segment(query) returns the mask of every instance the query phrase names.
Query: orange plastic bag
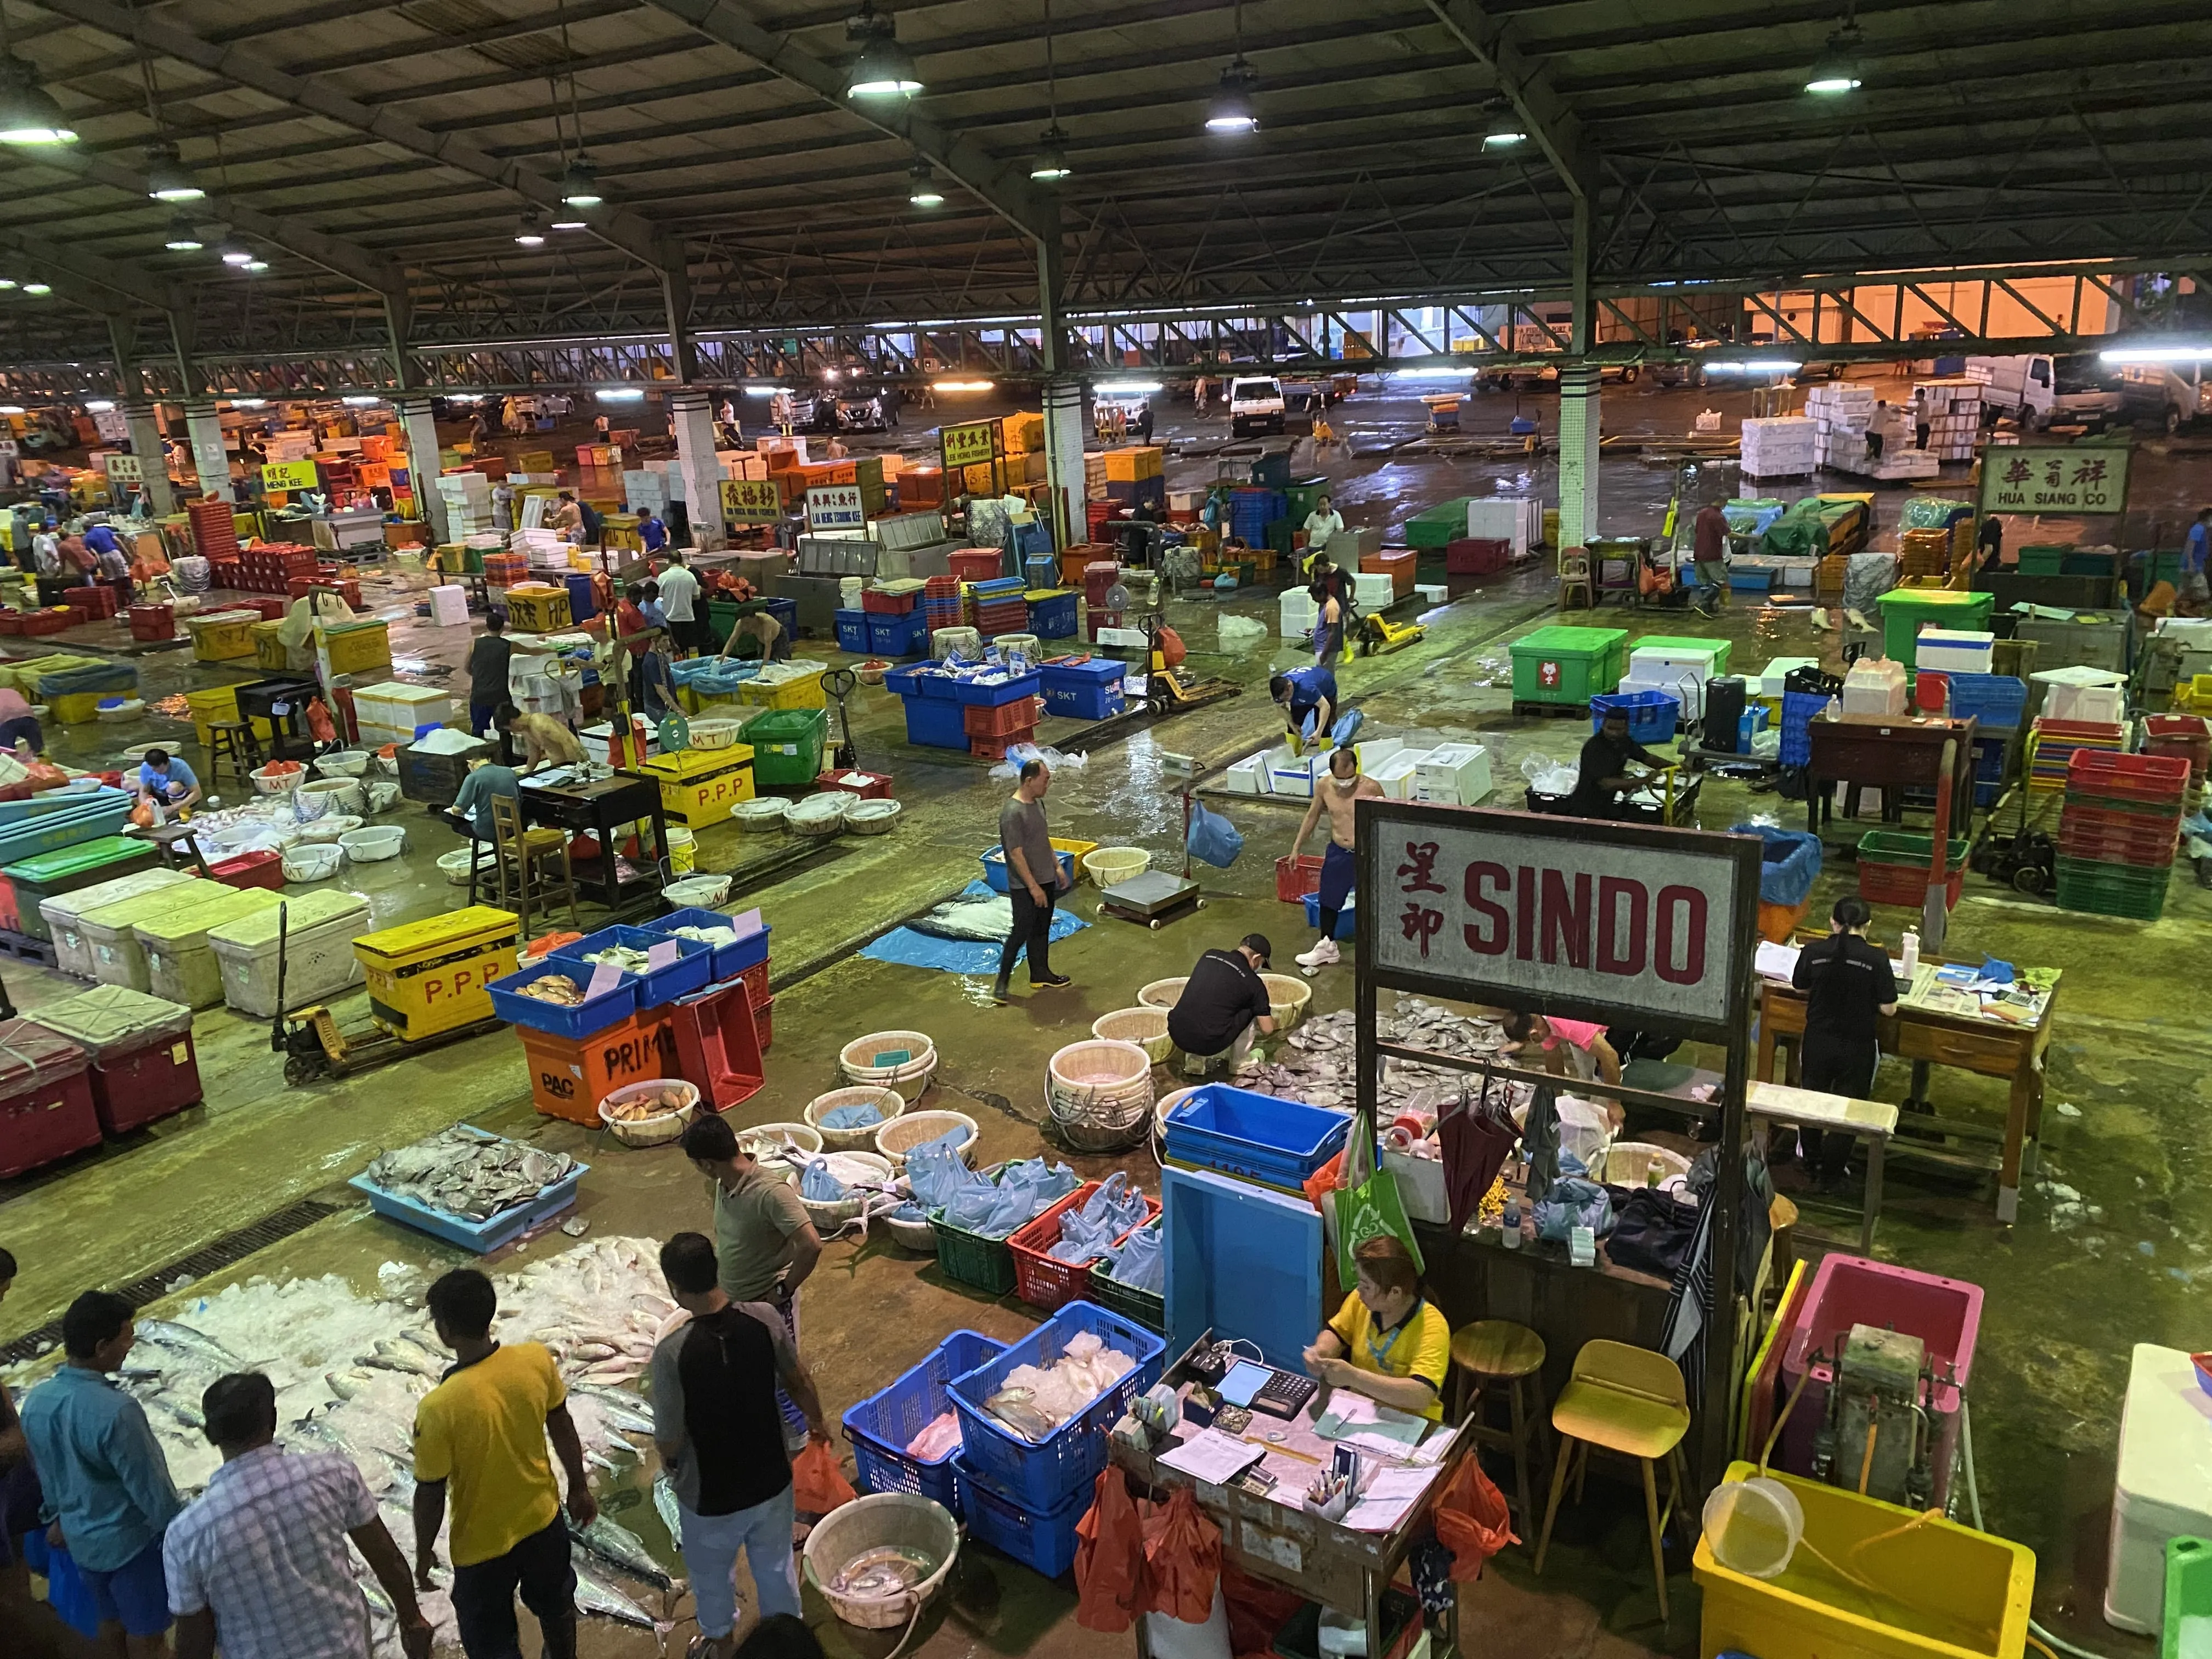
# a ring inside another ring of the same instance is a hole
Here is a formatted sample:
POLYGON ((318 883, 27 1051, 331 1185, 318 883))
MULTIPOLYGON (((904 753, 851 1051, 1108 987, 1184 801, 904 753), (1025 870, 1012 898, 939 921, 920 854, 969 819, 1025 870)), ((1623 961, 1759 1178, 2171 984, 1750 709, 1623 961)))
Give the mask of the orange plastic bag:
POLYGON ((129 821, 135 827, 149 829, 155 827, 156 818, 150 801, 142 797, 130 810, 129 821))
POLYGON ((855 1490, 844 1478, 837 1458, 829 1443, 811 1440, 792 1462, 795 1510, 802 1516, 820 1518, 857 1497, 855 1490))
POLYGON ((1220 1530, 1199 1508, 1189 1487, 1179 1487, 1146 1523, 1145 1552, 1152 1581, 1152 1593, 1145 1610, 1162 1613, 1187 1624, 1203 1625, 1209 1619, 1218 1583, 1222 1555, 1220 1530))
POLYGON ((1510 1544, 1520 1541, 1511 1528, 1508 1504, 1503 1494, 1471 1455, 1463 1459, 1432 1513, 1437 1540, 1454 1553, 1449 1578, 1462 1583, 1476 1581, 1486 1559, 1510 1544))
POLYGON ((1303 1182, 1303 1189, 1316 1209, 1326 1214, 1328 1196, 1341 1186, 1346 1153, 1341 1151, 1303 1182))
POLYGON ((306 714, 310 734, 318 743, 329 744, 335 741, 337 735, 336 726, 330 712, 320 697, 311 699, 306 714))
POLYGON ((1085 1627, 1112 1634, 1127 1631, 1151 1598, 1151 1582, 1146 1559, 1143 1524, 1121 1472, 1110 1465, 1098 1475, 1094 1490, 1094 1504, 1077 1524, 1078 1549, 1073 1569, 1079 1589, 1077 1622, 1085 1627))

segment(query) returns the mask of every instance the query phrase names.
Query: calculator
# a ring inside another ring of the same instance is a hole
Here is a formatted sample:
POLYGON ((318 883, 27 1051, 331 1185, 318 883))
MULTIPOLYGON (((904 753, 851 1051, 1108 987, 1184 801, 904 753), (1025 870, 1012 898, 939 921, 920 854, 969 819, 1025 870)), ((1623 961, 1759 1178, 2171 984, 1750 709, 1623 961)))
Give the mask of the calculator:
POLYGON ((1316 1394, 1318 1385, 1310 1377, 1275 1370, 1250 1401, 1250 1410, 1286 1420, 1294 1419, 1316 1394))

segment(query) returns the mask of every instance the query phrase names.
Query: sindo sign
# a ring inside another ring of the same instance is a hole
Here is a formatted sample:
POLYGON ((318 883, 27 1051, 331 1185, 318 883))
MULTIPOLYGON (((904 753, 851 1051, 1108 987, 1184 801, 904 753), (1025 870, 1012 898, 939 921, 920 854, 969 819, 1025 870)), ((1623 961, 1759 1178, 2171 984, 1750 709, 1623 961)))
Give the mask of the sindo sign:
POLYGON ((1742 838, 1440 807, 1362 802, 1360 896, 1375 966, 1384 974, 1452 982, 1437 988, 1467 1000, 1559 1006, 1726 1029, 1741 989, 1749 924, 1756 914, 1759 845, 1742 838))

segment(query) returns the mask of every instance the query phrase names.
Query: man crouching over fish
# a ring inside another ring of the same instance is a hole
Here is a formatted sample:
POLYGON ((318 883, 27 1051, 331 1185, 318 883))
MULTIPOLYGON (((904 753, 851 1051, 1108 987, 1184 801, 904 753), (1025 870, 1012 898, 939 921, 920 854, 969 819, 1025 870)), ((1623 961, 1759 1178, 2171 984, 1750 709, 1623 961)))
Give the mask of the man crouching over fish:
POLYGON ((413 1436, 416 1486, 413 1504, 418 1585, 431 1590, 436 1540, 451 1497, 453 1517, 451 1601, 467 1659, 521 1659, 514 1598, 517 1592, 540 1625, 546 1659, 573 1659, 576 1652, 575 1575, 546 1442, 550 1439, 567 1475, 568 1515, 580 1528, 592 1523, 598 1508, 588 1488, 581 1440, 565 1406, 566 1391, 551 1353, 538 1342, 498 1343, 489 1334, 498 1306, 492 1281, 473 1268, 450 1271, 430 1286, 427 1300, 437 1336, 456 1356, 457 1363, 417 1405, 413 1436))

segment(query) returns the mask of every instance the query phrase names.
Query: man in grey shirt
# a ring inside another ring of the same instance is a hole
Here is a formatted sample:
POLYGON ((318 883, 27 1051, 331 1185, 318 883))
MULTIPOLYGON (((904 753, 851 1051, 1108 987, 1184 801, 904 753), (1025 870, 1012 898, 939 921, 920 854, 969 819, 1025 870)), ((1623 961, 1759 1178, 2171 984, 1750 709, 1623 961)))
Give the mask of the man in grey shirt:
POLYGON ((1008 877, 1013 921, 1001 957, 993 991, 994 1000, 1003 1004, 1009 1000, 1009 978, 1015 962, 1027 948, 1030 985, 1034 988, 1062 988, 1073 982, 1068 976, 1054 973, 1049 966, 1049 938, 1054 903, 1063 877, 1058 858, 1050 843, 1043 799, 1052 780, 1044 762, 1032 758, 1022 766, 1016 793, 1001 810, 999 830, 1008 877))

